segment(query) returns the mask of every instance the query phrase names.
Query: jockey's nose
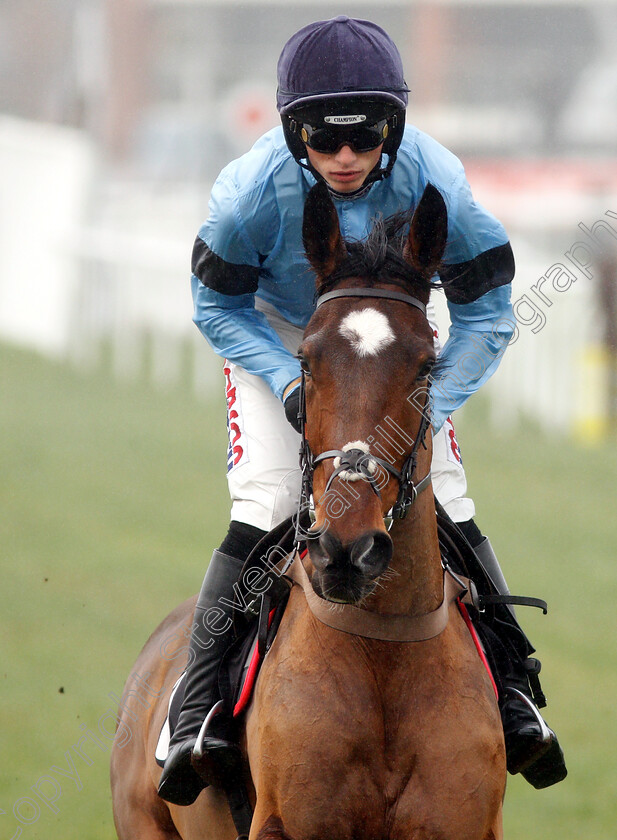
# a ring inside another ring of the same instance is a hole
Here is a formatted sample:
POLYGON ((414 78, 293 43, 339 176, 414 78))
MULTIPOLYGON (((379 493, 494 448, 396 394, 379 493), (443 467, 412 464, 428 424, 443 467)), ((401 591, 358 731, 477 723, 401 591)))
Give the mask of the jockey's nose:
POLYGON ((354 161, 357 156, 355 152, 350 145, 343 145, 337 150, 335 157, 338 163, 350 163, 354 161))

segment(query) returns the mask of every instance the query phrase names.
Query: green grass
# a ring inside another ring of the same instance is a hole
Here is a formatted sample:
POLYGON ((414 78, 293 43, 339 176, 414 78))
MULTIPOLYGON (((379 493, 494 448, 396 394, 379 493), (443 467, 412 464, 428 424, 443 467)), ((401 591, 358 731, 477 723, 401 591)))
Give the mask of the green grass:
MULTIPOLYGON (((10 838, 109 840, 114 837, 108 781, 109 747, 98 731, 115 702, 109 693, 119 694, 138 652, 151 630, 172 607, 197 589, 211 550, 226 531, 229 507, 225 482, 225 433, 222 394, 207 405, 197 401, 184 389, 162 393, 142 383, 114 384, 103 371, 86 376, 15 348, 0 347, 0 538, 2 633, 0 716, 4 759, 0 767, 0 836, 10 838), (98 733, 99 745, 90 739, 74 750, 88 731, 98 733)), ((521 610, 522 620, 544 663, 544 685, 550 704, 546 714, 566 748, 570 776, 563 784, 536 792, 521 779, 510 777, 506 802, 506 840, 613 839, 617 817, 617 763, 614 758, 617 730, 613 704, 617 691, 616 619, 617 569, 613 559, 614 517, 611 504, 617 466, 613 441, 590 451, 565 440, 544 437, 533 428, 502 438, 489 433, 480 403, 460 418, 459 433, 479 525, 491 536, 514 591, 548 598, 549 617, 521 610)))
POLYGON ((506 800, 506 838, 592 838, 596 840, 614 839, 617 816, 617 766, 614 755, 617 733, 614 699, 617 691, 617 662, 615 601, 617 597, 617 567, 615 563, 615 519, 613 503, 617 465, 616 440, 609 440, 596 448, 586 448, 559 437, 546 437, 530 426, 517 436, 487 437, 481 433, 482 423, 479 414, 467 412, 459 425, 468 479, 477 507, 477 522, 491 537, 505 569, 513 592, 544 596, 550 604, 547 618, 537 611, 519 609, 519 615, 543 662, 543 685, 549 701, 545 717, 558 733, 566 754, 569 776, 563 783, 543 791, 535 791, 518 777, 510 778, 506 800))
POLYGON ((115 385, 103 374, 84 376, 21 351, 5 348, 0 351, 0 510, 3 633, 0 714, 4 758, 0 772, 0 836, 10 838, 19 825, 25 838, 81 837, 87 840, 113 837, 108 778, 109 751, 90 741, 81 760, 73 750, 74 779, 60 776, 61 791, 53 809, 44 805, 31 788, 38 787, 48 799, 58 794, 49 778, 52 765, 71 771, 66 755, 85 733, 82 724, 98 734, 98 723, 115 704, 109 693, 119 694, 138 652, 153 628, 175 605, 198 589, 211 551, 226 531, 229 513, 225 479, 226 437, 222 399, 209 408, 183 392, 163 394, 139 384, 115 385), (11 811, 19 799, 18 813, 32 824, 18 823, 11 811))

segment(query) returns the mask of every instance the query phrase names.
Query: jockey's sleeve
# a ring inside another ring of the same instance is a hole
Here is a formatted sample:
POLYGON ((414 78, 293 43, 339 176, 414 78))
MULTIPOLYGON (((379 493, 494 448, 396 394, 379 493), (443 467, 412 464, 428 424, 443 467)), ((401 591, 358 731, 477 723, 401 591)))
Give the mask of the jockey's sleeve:
POLYGON ((448 415, 458 408, 489 379, 496 370, 514 330, 515 320, 510 300, 515 267, 512 251, 506 232, 500 222, 474 199, 461 164, 457 161, 447 195, 448 213, 448 241, 439 275, 444 287, 451 321, 449 335, 434 371, 432 393, 433 427, 436 431, 442 426, 448 415))
POLYGON ((461 162, 454 158, 452 178, 445 195, 448 212, 448 232, 447 243, 439 273, 448 301, 457 304, 466 304, 476 300, 489 291, 512 282, 515 270, 514 259, 506 231, 501 223, 474 198, 461 162))
POLYGON ((431 397, 432 403, 432 424, 435 431, 439 430, 449 415, 458 408, 490 378, 497 368, 514 330, 515 320, 510 300, 511 285, 507 284, 491 290, 473 302, 462 304, 448 303, 451 321, 449 336, 439 358, 432 377, 431 397))
POLYGON ((268 384, 275 396, 281 399, 286 386, 301 374, 300 363, 285 347, 263 314, 254 308, 254 293, 224 294, 207 287, 193 274, 191 280, 194 305, 194 321, 215 352, 231 362, 239 363, 248 372, 262 377, 268 384))
MULTIPOLYGON (((281 399, 286 386, 300 375, 300 362, 285 348, 276 332, 262 313, 255 309, 255 293, 258 287, 260 267, 263 260, 259 247, 268 243, 255 244, 246 225, 246 212, 239 204, 237 188, 227 169, 222 172, 212 190, 209 206, 209 218, 200 230, 195 242, 192 259, 192 291, 194 306, 193 320, 214 351, 231 362, 238 363, 248 372, 263 377, 276 397, 281 399)), ((265 199, 260 193, 253 195, 250 190, 243 195, 243 200, 248 207, 265 199)), ((272 223, 271 227, 274 231, 278 225, 272 223)))

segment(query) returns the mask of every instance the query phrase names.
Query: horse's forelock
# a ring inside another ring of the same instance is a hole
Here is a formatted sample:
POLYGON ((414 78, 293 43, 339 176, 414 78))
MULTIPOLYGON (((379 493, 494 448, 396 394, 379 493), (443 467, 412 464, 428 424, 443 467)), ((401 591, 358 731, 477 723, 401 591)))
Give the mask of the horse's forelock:
POLYGON ((343 280, 350 277, 356 277, 371 281, 397 282, 409 289, 429 292, 431 285, 430 280, 423 277, 403 258, 403 251, 406 241, 407 231, 411 216, 411 212, 401 212, 385 219, 377 217, 367 238, 363 240, 346 241, 347 259, 330 275, 322 280, 320 287, 320 294, 327 292, 343 280))

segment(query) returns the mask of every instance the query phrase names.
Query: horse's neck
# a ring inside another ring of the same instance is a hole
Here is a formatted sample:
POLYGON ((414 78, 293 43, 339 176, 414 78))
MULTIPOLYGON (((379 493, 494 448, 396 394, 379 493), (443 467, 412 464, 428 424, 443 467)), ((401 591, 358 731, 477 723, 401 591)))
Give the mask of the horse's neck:
POLYGON ((391 533, 394 545, 394 551, 391 568, 397 573, 384 596, 397 605, 397 611, 421 614, 432 610, 439 606, 443 599, 443 569, 441 563, 434 502, 432 492, 428 491, 418 498, 404 521, 394 524, 391 533))
POLYGON ((389 571, 373 596, 372 608, 380 612, 415 615, 421 615, 438 607, 443 599, 443 577, 437 529, 433 492, 428 488, 415 501, 404 520, 395 521, 390 532, 393 542, 394 549, 389 571))

